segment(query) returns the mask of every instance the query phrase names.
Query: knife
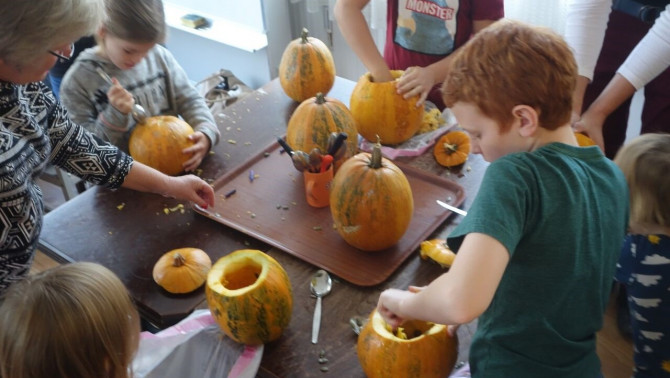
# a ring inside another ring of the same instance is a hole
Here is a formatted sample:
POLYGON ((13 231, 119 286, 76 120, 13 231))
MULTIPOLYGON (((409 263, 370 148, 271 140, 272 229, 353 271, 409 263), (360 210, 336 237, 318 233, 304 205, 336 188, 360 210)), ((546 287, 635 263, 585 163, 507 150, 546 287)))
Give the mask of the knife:
POLYGON ((464 216, 468 215, 467 214, 467 211, 461 209, 450 205, 440 200, 436 200, 437 204, 451 211, 461 215, 464 216))

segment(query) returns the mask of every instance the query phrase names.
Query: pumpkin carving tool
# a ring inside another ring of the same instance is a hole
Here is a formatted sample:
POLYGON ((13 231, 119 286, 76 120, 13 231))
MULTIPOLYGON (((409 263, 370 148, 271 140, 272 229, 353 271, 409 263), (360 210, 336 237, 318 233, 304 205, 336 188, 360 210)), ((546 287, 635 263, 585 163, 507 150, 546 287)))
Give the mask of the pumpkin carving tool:
MULTIPOLYGON (((148 115, 144 108, 135 101, 132 109, 131 114, 134 120, 138 123, 144 123, 148 115)), ((110 85, 115 85, 111 78, 100 66, 96 66, 96 70, 99 75, 110 85)))
POLYGON ((318 342, 318 338, 321 320, 321 298, 331 292, 332 286, 332 280, 325 270, 320 269, 315 273, 310 282, 310 291, 317 299, 313 320, 311 341, 314 345, 318 342))
POLYGON ((328 154, 324 156, 323 157, 321 161, 321 167, 320 172, 322 173, 326 172, 329 167, 332 163, 333 162, 333 158, 332 155, 328 154))
POLYGON ((467 211, 461 209, 450 205, 440 200, 436 200, 437 204, 447 209, 460 215, 465 216, 467 215, 467 211))
POLYGON ((288 144, 285 140, 280 137, 277 137, 277 141, 279 144, 289 156, 290 157, 292 157, 294 155, 294 151, 293 150, 288 144))

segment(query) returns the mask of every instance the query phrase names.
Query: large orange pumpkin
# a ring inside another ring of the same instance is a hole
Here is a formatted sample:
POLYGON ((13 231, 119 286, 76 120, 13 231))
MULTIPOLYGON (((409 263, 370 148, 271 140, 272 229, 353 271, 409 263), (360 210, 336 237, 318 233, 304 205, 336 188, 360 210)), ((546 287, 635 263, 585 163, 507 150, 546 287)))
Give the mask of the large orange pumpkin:
POLYGON ((331 184, 330 208, 335 228, 348 244, 365 251, 377 251, 385 249, 397 243, 408 229, 413 213, 413 200, 411 188, 407 179, 403 172, 389 160, 382 157, 379 143, 375 143, 372 153, 360 153, 347 160, 337 172, 331 184))
POLYGON ((403 377, 422 378, 437 377, 441 378, 448 377, 454 367, 458 352, 458 339, 456 335, 452 336, 448 333, 447 326, 416 320, 405 322, 394 335, 380 314, 375 309, 370 316, 368 321, 362 329, 357 342, 357 353, 362 369, 368 378, 403 377))
POLYGON ((173 293, 188 293, 202 286, 212 265, 210 258, 203 250, 195 248, 178 248, 170 251, 161 256, 154 266, 153 271, 153 280, 167 291, 173 293))
POLYGON ((309 153, 313 148, 318 147, 325 155, 328 147, 328 143, 331 133, 343 132, 347 134, 346 145, 346 154, 342 158, 337 160, 335 164, 336 170, 347 159, 355 154, 357 150, 358 136, 356 125, 349 109, 340 101, 334 98, 324 97, 322 93, 318 93, 315 97, 303 101, 296 109, 289 120, 287 130, 286 140, 291 148, 309 153))
MULTIPOLYGON (((366 140, 374 142, 379 135, 384 145, 393 145, 401 143, 415 135, 422 123, 424 112, 424 106, 416 106, 418 95, 406 100, 396 92, 396 82, 373 82, 370 73, 366 73, 358 81, 351 95, 350 102, 350 109, 357 123, 358 131, 366 140)), ((404 71, 390 71, 395 79, 401 77, 404 71)))
POLYGON ((143 123, 137 124, 131 134, 129 141, 129 152, 133 159, 158 170, 168 175, 176 175, 184 171, 183 164, 191 157, 182 153, 184 149, 193 145, 192 141, 187 137, 195 132, 189 124, 177 117, 171 116, 154 116, 149 118, 143 123))
POLYGON ((211 312, 224 333, 237 342, 252 345, 264 344, 278 339, 291 319, 293 302, 292 289, 288 275, 281 265, 274 259, 260 250, 236 250, 218 260, 211 269, 207 277, 206 298, 211 312))
POLYGON ((327 46, 319 39, 308 36, 308 30, 303 27, 301 37, 289 43, 284 51, 279 65, 278 72, 281 85, 287 95, 294 100, 300 102, 315 96, 318 92, 327 93, 333 86, 335 79, 335 67, 332 55, 327 46))

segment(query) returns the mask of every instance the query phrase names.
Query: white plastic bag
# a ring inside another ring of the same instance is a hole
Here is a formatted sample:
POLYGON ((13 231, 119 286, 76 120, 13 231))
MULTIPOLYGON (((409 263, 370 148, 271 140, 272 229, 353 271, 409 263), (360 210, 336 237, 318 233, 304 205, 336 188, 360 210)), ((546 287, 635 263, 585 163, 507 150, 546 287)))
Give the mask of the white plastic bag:
POLYGON ((140 378, 199 377, 216 377, 253 378, 257 373, 263 353, 263 345, 251 346, 240 344, 227 337, 223 334, 208 310, 198 310, 174 326, 155 334, 147 332, 142 332, 138 352, 133 362, 133 368, 134 376, 140 378))

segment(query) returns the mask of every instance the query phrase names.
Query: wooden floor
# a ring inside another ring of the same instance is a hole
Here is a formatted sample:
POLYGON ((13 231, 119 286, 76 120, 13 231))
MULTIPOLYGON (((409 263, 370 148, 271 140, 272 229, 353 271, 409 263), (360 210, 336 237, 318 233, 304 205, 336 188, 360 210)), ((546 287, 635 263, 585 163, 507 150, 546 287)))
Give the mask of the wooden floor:
MULTIPOLYGON (((629 378, 632 374, 632 342, 621 336, 616 325, 616 313, 614 304, 615 300, 610 300, 605 316, 603 329, 597 334, 597 349, 602 365, 603 374, 605 378, 629 378)), ((63 196, 59 188, 45 182, 42 186, 45 202, 48 202, 49 208, 54 208, 64 201, 63 196)), ((36 255, 31 269, 31 273, 38 272, 58 265, 58 263, 42 253, 38 251, 36 255)))

